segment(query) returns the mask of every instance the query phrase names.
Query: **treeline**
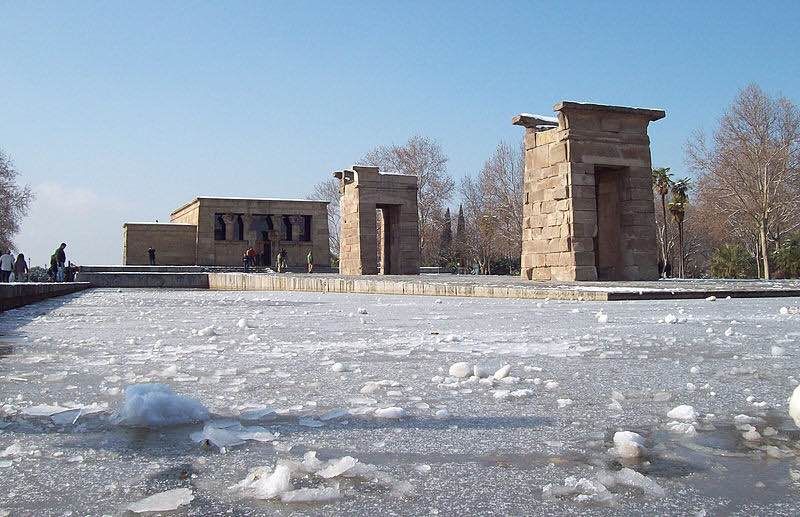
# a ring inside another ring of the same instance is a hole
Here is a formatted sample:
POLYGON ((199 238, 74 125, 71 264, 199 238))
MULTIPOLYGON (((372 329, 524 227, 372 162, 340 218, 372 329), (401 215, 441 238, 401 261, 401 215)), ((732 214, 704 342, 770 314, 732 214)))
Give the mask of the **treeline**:
MULTIPOLYGON (((667 167, 652 170, 657 239, 662 272, 672 277, 793 278, 800 276, 800 117, 797 106, 783 96, 771 97, 754 84, 742 90, 722 117, 710 138, 697 130, 685 144, 687 170, 692 177, 677 178, 667 167)), ((419 209, 422 265, 487 274, 519 274, 521 252, 524 157, 522 145, 499 144, 478 171, 455 182, 447 167, 448 158, 435 140, 417 134, 401 145, 381 146, 367 153, 358 163, 380 166, 381 170, 416 175, 419 179, 419 209)), ((310 197, 330 201, 331 250, 335 256, 339 251, 339 194, 336 179, 318 183, 310 197)))

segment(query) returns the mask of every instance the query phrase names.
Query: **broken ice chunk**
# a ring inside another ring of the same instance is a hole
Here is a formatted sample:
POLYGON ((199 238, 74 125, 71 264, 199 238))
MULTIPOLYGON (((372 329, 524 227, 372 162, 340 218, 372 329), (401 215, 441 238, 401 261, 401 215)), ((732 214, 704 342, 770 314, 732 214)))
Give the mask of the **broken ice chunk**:
POLYGON ((472 373, 472 367, 468 363, 464 362, 459 362, 451 365, 449 369, 449 375, 452 377, 464 378, 468 376, 472 373))
POLYGON ((607 487, 613 487, 618 484, 626 486, 640 489, 647 495, 655 497, 662 497, 666 496, 666 491, 654 481, 640 473, 628 468, 624 468, 616 472, 600 472, 597 477, 598 481, 607 487))
POLYGON ((326 467, 316 472, 317 475, 323 478, 328 479, 341 475, 355 466, 358 462, 358 460, 350 456, 344 456, 344 457, 330 461, 326 467))
POLYGON ((400 418, 405 415, 405 409, 398 407, 388 407, 375 410, 374 415, 379 418, 394 419, 400 418))
POLYGON ((629 431, 620 431, 615 433, 613 437, 614 446, 614 453, 618 456, 625 458, 633 458, 641 456, 646 451, 645 446, 645 441, 644 437, 637 433, 629 431))
POLYGON ((132 512, 136 513, 157 512, 163 512, 175 510, 179 507, 190 503, 194 498, 191 489, 185 488, 179 488, 159 493, 130 504, 127 509, 132 512))
POLYGON ((666 424, 666 428, 670 431, 674 433, 690 437, 693 437, 697 435, 696 428, 692 424, 673 420, 666 424))
POLYGON ((230 488, 239 490, 257 499, 273 499, 288 491, 292 490, 292 486, 290 482, 291 470, 287 465, 279 463, 276 467, 274 472, 268 467, 257 467, 251 470, 247 477, 243 480, 230 488))
POLYGON ((197 335, 200 336, 213 336, 217 334, 214 326, 212 325, 201 329, 197 331, 197 335))
POLYGON ((208 420, 209 416, 208 410, 197 400, 175 394, 170 387, 162 384, 138 384, 128 386, 125 390, 125 399, 122 407, 118 410, 113 419, 117 423, 124 426, 135 427, 157 428, 198 422, 208 420))
POLYGON ((495 380, 500 380, 506 378, 509 374, 511 369, 511 365, 508 364, 503 366, 496 371, 493 376, 495 380))
POLYGON ((197 443, 207 443, 221 449, 224 448, 239 445, 244 443, 244 439, 240 438, 236 433, 225 429, 214 427, 210 424, 206 424, 202 431, 190 433, 190 438, 197 443))
POLYGON ((796 426, 800 428, 800 385, 794 389, 789 402, 789 414, 792 418, 796 426))
POLYGON ((277 413, 273 408, 264 406, 260 406, 258 407, 254 407, 246 410, 241 413, 239 418, 242 420, 251 421, 264 419, 266 417, 272 417, 277 413))
POLYGON ((326 502, 338 499, 341 495, 338 487, 323 487, 319 488, 303 488, 282 493, 280 497, 281 502, 288 503, 326 502))
POLYGON ((52 415, 50 416, 51 420, 58 425, 71 425, 75 423, 81 415, 82 411, 81 409, 73 409, 52 415))
POLYGON ((687 421, 695 420, 697 418, 697 414, 693 406, 687 405, 679 405, 668 412, 667 415, 670 418, 687 421))
POLYGON ((4 458, 13 457, 18 455, 22 453, 22 448, 18 443, 14 443, 3 450, 0 454, 0 458, 4 458))
POLYGON ((50 417, 53 415, 71 410, 72 408, 63 407, 55 405, 46 405, 42 404, 44 405, 39 405, 27 407, 22 410, 22 414, 30 416, 43 416, 50 417))

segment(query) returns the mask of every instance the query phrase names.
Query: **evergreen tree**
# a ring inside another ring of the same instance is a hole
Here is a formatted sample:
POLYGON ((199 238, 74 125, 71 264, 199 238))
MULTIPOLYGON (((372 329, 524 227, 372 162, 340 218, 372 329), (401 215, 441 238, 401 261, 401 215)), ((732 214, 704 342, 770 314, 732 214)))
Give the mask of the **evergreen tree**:
POLYGON ((464 267, 467 265, 465 260, 466 252, 465 246, 466 242, 466 225, 463 208, 463 204, 460 204, 457 219, 454 252, 454 259, 459 262, 460 266, 464 267))
POLYGON ((456 240, 462 242, 466 239, 466 226, 463 209, 463 205, 461 203, 459 206, 459 211, 457 221, 456 236, 456 240))
POLYGON ((442 230, 440 240, 440 262, 442 266, 446 265, 452 258, 452 247, 453 241, 451 213, 448 206, 445 211, 442 223, 442 230))

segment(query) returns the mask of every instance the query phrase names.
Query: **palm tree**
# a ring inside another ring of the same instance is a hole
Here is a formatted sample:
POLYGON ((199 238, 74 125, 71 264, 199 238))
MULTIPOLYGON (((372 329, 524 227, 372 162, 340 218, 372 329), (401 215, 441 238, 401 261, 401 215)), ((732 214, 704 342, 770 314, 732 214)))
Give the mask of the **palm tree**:
POLYGON ((666 215, 667 209, 666 196, 669 194, 672 183, 670 168, 666 167, 652 169, 652 174, 653 188, 659 195, 661 199, 662 214, 663 226, 661 230, 661 250, 662 260, 665 268, 668 261, 668 220, 666 215))
POLYGON ((745 249, 741 244, 725 244, 715 250, 710 263, 710 269, 711 275, 717 278, 745 278, 752 277, 756 272, 756 261, 745 249))
POLYGON ((684 279, 685 271, 685 257, 683 241, 683 228, 686 206, 688 203, 688 191, 691 187, 689 178, 683 178, 672 183, 672 199, 669 205, 669 210, 678 227, 678 249, 679 253, 678 268, 678 276, 684 279))

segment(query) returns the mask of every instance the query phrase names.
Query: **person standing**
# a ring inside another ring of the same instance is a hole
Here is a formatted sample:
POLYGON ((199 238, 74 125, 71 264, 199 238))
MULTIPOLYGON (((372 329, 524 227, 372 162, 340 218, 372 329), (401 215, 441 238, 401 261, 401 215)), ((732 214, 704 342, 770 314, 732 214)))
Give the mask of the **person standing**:
POLYGON ((313 269, 313 254, 311 250, 310 250, 307 255, 307 267, 308 273, 312 273, 313 269))
POLYGON ((246 254, 247 260, 250 267, 255 267, 256 265, 256 261, 257 255, 255 249, 251 246, 247 249, 246 254))
POLYGON ((156 251, 152 246, 148 248, 148 252, 149 264, 151 266, 155 266, 156 264, 156 251))
POLYGON ((25 257, 23 253, 19 253, 14 264, 14 274, 16 282, 26 282, 28 279, 29 269, 25 257))
POLYGON ((284 259, 283 250, 280 250, 277 255, 276 258, 276 265, 277 271, 278 273, 282 272, 284 259))
POLYGON ((55 252, 56 264, 56 282, 64 282, 65 277, 66 255, 64 251, 68 244, 62 242, 55 252))
POLYGON ((250 248, 248 248, 243 254, 242 259, 244 271, 246 274, 249 270, 249 266, 251 265, 250 248))
POLYGON ((0 282, 5 283, 9 282, 10 276, 13 270, 14 258, 10 251, 7 251, 0 255, 0 282))

